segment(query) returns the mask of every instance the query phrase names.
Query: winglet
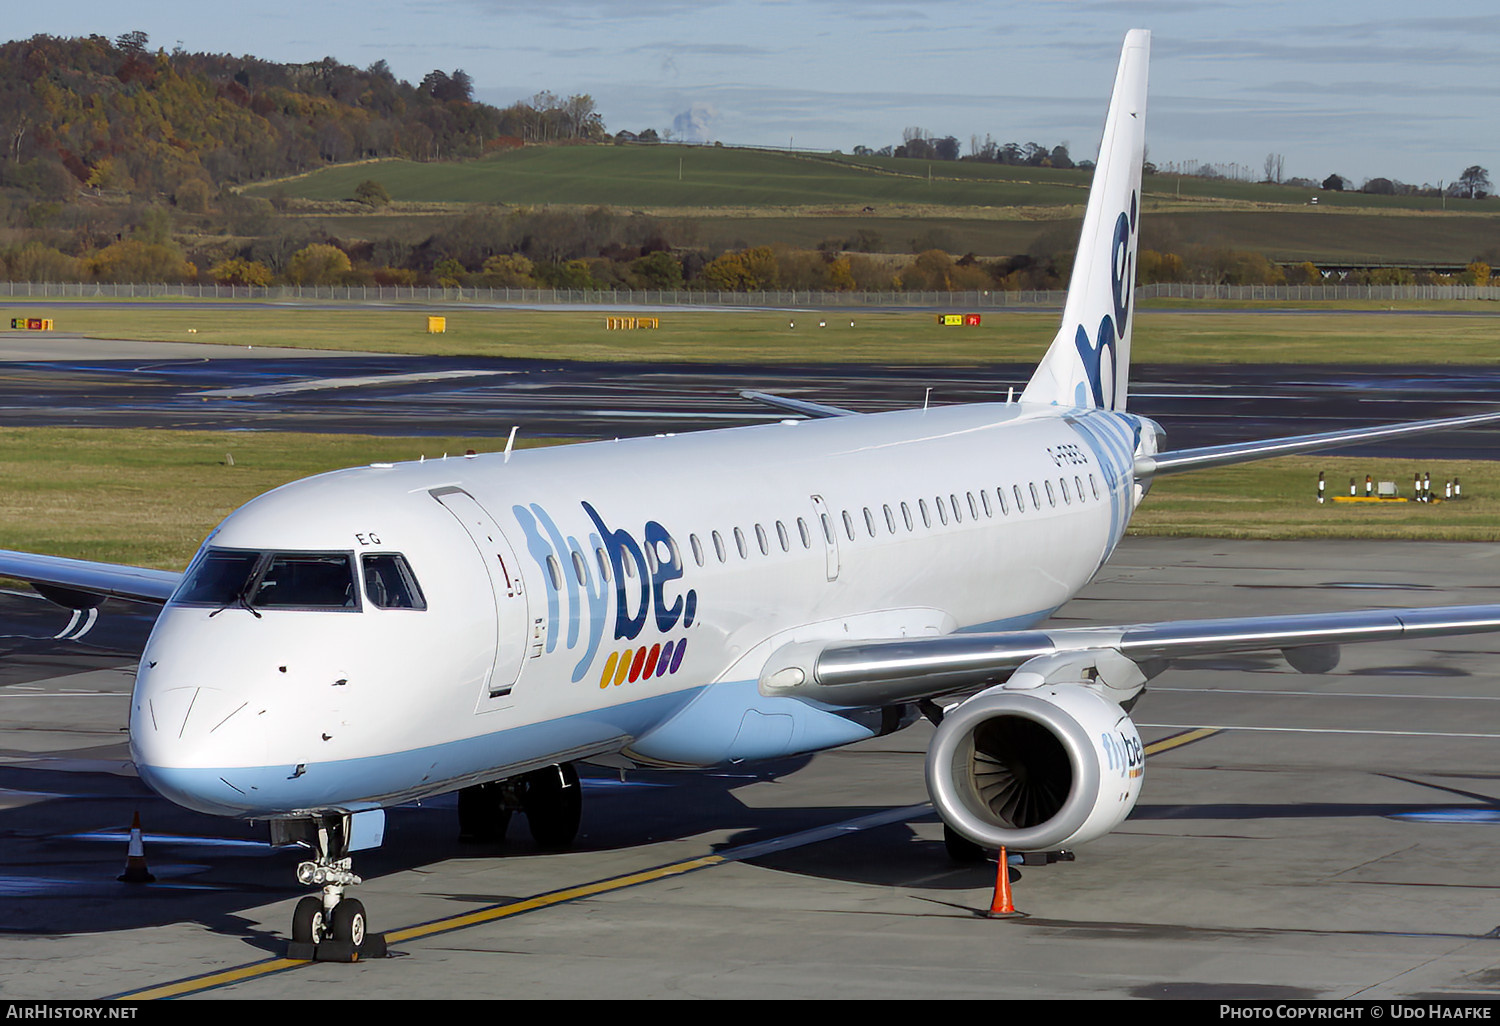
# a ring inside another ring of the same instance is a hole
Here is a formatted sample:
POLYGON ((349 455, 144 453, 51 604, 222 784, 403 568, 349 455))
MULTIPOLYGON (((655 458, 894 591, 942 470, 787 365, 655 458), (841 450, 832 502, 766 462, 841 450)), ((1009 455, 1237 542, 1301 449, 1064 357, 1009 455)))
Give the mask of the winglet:
POLYGON ((1126 406, 1140 209, 1150 32, 1132 29, 1125 38, 1060 329, 1021 397, 1021 402, 1123 410, 1126 406))

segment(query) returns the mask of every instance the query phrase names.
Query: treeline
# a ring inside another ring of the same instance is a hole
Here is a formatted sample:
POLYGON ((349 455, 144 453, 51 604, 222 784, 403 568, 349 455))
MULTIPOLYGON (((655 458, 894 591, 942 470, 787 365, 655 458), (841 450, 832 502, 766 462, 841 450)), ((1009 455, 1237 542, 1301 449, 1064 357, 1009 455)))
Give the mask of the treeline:
POLYGON ((461 70, 431 72, 416 86, 395 78, 383 60, 361 70, 330 59, 295 66, 221 54, 151 51, 146 34, 134 31, 116 39, 39 36, 0 44, 0 188, 43 199, 68 200, 82 185, 102 193, 171 197, 177 204, 200 209, 222 185, 302 172, 327 163, 386 157, 428 160, 478 156, 487 149, 527 141, 605 138, 604 127, 590 96, 557 97, 545 92, 503 109, 473 101, 470 78, 461 70))
POLYGON ((1091 168, 1093 161, 1073 162, 1065 143, 1049 147, 1035 142, 1021 143, 1013 142, 999 143, 987 134, 982 142, 976 134, 970 138, 968 155, 962 153, 960 140, 952 135, 938 137, 919 127, 909 127, 903 132, 903 142, 875 149, 862 145, 855 146, 852 152, 857 156, 903 157, 949 161, 967 160, 1008 165, 1071 169, 1076 167, 1091 168))
MULTIPOLYGON (((209 283, 232 285, 408 285, 602 290, 689 289, 720 291, 963 291, 1065 289, 1075 253, 1057 230, 1040 236, 1027 253, 993 260, 949 253, 924 236, 911 240, 915 252, 901 255, 854 251, 864 239, 828 238, 816 249, 775 246, 724 248, 694 243, 691 228, 675 228, 654 217, 602 208, 580 211, 480 206, 437 222, 438 227, 421 242, 340 239, 317 231, 287 230, 246 238, 207 238, 186 247, 173 236, 171 214, 159 205, 121 217, 139 224, 114 236, 43 230, 0 246, 0 278, 38 282, 209 283)), ((1439 275, 1429 271, 1378 269, 1332 277, 1310 263, 1281 265, 1256 252, 1209 246, 1186 246, 1179 251, 1140 250, 1137 281, 1236 284, 1488 284, 1493 256, 1478 259, 1459 275, 1439 275)), ((238 216, 249 219, 265 214, 266 200, 246 200, 238 216)))

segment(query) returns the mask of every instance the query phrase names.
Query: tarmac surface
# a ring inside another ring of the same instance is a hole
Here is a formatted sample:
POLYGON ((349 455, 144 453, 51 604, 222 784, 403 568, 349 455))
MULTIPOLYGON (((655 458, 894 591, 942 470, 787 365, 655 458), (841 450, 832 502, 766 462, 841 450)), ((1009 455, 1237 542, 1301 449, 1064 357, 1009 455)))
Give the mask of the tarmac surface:
MULTIPOLYGON (((82 642, 55 642, 69 614, 27 594, 0 594, 0 999, 172 996, 203 999, 678 998, 1049 998, 1348 999, 1500 997, 1500 869, 1493 856, 1500 820, 1498 636, 1347 647, 1338 670, 1299 676, 1275 656, 1239 656, 1182 663, 1155 680, 1133 712, 1150 750, 1141 805, 1115 834, 1079 849, 1075 863, 1010 867, 1018 918, 988 919, 996 867, 951 865, 922 785, 927 726, 808 758, 709 774, 587 771, 582 837, 572 853, 538 853, 519 818, 504 843, 460 844, 452 797, 391 810, 385 847, 354 859, 373 929, 387 932, 393 957, 350 964, 288 962, 282 957, 296 897, 295 851, 269 851, 249 825, 189 813, 151 795, 132 774, 124 730, 135 655, 150 624, 150 609, 111 602, 82 642), (120 883, 133 813, 139 811, 151 884, 120 883)), ((1500 545, 1127 539, 1114 559, 1058 619, 1069 624, 1386 606, 1500 602, 1500 545)))
MULTIPOLYGON (((606 438, 759 423, 788 415, 739 397, 742 389, 756 389, 867 412, 966 402, 1003 401, 1011 387, 1020 392, 1033 368, 1026 364, 952 368, 866 365, 765 365, 643 364, 421 357, 242 348, 185 343, 119 342, 56 334, 39 343, 34 336, 0 334, 0 425, 137 426, 210 430, 270 430, 491 437, 500 445, 516 425, 522 438, 606 438)), ((1169 447, 1187 447, 1480 412, 1500 405, 1500 368, 1491 367, 1139 365, 1132 367, 1130 409, 1159 421, 1167 430, 1169 447)), ((1425 458, 1494 458, 1500 451, 1500 427, 1416 438, 1342 450, 1345 454, 1425 458)))

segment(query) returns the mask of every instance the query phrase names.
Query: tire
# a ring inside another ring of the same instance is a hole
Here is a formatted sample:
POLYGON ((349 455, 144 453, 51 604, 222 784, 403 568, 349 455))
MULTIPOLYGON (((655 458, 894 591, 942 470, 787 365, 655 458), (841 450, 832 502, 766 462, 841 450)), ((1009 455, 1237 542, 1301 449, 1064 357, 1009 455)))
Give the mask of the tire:
POLYGON ((292 940, 297 943, 317 945, 327 936, 327 922, 321 898, 309 895, 300 900, 294 910, 292 929, 292 940))
POLYGON ((539 847, 549 850, 561 850, 570 847, 577 836, 581 820, 582 793, 577 772, 571 762, 527 774, 522 801, 531 835, 539 847))
POLYGON ((330 926, 331 939, 350 943, 357 948, 364 943, 367 931, 366 913, 362 903, 355 899, 346 898, 333 908, 330 926))
POLYGON ((504 808, 502 791, 500 783, 487 783, 461 789, 458 796, 459 836, 461 841, 498 841, 504 839, 512 813, 504 808))

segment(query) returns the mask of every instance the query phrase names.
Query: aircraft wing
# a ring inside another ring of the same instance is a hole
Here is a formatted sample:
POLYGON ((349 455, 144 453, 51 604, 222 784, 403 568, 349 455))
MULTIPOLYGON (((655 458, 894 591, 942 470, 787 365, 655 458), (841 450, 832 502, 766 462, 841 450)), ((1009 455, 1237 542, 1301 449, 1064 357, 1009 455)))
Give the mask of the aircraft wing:
POLYGON ((49 599, 73 608, 88 608, 104 597, 115 597, 151 603, 166 603, 182 578, 182 573, 6 550, 0 550, 0 575, 28 582, 49 599))
POLYGON ((1500 411, 1475 415, 1386 425, 1182 450, 1136 457, 1135 474, 1138 479, 1253 461, 1261 459, 1428 432, 1459 429, 1490 423, 1500 423, 1500 411))
POLYGON ((1335 666, 1340 644, 1500 631, 1500 605, 1471 605, 1175 621, 1114 626, 1043 629, 994 633, 966 633, 886 640, 792 643, 773 653, 760 676, 761 693, 810 699, 833 706, 855 708, 910 702, 1002 682, 1023 666, 1041 675, 1037 683, 1054 682, 1048 673, 1060 672, 1055 682, 1099 682, 1132 695, 1173 658, 1235 652, 1281 650, 1295 669, 1323 673, 1335 666))
POLYGON ((800 414, 815 419, 857 415, 855 411, 824 404, 752 390, 742 390, 740 394, 742 398, 761 403, 788 412, 800 414))

